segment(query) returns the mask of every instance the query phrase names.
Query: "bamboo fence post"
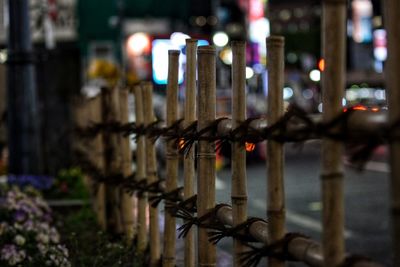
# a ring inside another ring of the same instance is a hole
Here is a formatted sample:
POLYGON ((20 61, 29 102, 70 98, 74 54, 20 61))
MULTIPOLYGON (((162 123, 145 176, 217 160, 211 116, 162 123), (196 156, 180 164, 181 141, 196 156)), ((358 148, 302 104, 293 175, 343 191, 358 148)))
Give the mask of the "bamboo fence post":
MULTIPOLYGON (((184 122, 184 127, 188 126, 196 120, 196 105, 195 101, 196 95, 196 62, 197 40, 191 39, 186 39, 186 54, 187 58, 186 67, 186 80, 185 99, 184 122)), ((195 164, 195 152, 192 148, 185 157, 184 160, 184 198, 187 199, 194 195, 195 164)), ((186 234, 185 241, 184 266, 189 267, 195 267, 195 258, 194 235, 194 230, 193 228, 186 234)))
MULTIPOLYGON (((245 143, 241 142, 232 142, 232 180, 231 195, 233 218, 233 225, 236 226, 246 221, 247 219, 247 187, 246 164, 246 156, 245 143)), ((246 118, 246 80, 245 76, 246 62, 246 43, 243 41, 233 41, 232 46, 233 59, 232 66, 232 86, 233 90, 232 101, 232 128, 234 129, 240 125, 246 118)), ((246 251, 246 246, 240 241, 234 238, 234 249, 233 262, 234 266, 240 266, 240 254, 246 251)))
MULTIPOLYGON (((104 132, 103 136, 105 164, 104 172, 106 176, 111 176, 120 173, 121 166, 120 141, 120 137, 118 133, 104 132)), ((108 229, 115 233, 120 233, 123 231, 122 226, 120 208, 120 200, 119 191, 116 186, 107 186, 106 191, 107 207, 108 229)), ((103 123, 112 123, 118 121, 120 117, 119 96, 119 91, 115 88, 102 88, 101 94, 102 100, 102 113, 103 123)))
MULTIPOLYGON (((172 125, 178 120, 178 78, 179 56, 180 52, 177 50, 169 50, 168 69, 167 99, 167 127, 172 125)), ((167 212, 166 211, 165 216, 164 245, 163 267, 175 267, 176 230, 176 218, 167 212)), ((166 146, 166 192, 170 192, 177 188, 178 180, 179 157, 177 144, 175 140, 168 140, 166 146)))
MULTIPOLYGON (((160 257, 160 248, 159 221, 158 208, 149 206, 150 236, 150 267, 155 267, 159 265, 160 257)), ((148 184, 152 184, 158 180, 157 170, 156 153, 155 145, 154 141, 150 138, 146 136, 146 158, 147 174, 148 184)), ((153 123, 156 119, 154 114, 153 103, 153 88, 151 83, 147 82, 142 85, 143 92, 144 114, 145 127, 147 127, 153 123)), ((151 192, 149 195, 151 196, 151 192)))
MULTIPOLYGON (((323 222, 322 242, 325 266, 329 267, 337 266, 343 261, 345 249, 344 240, 344 214, 343 169, 342 158, 343 146, 341 142, 325 139, 322 140, 322 167, 321 180, 322 184, 323 222)), ((323 5, 322 34, 322 45, 323 57, 325 61, 325 69, 322 76, 323 119, 326 123, 342 112, 342 103, 345 81, 345 63, 346 31, 346 0, 324 0, 323 5)))
MULTIPOLYGON (((399 23, 400 11, 400 2, 397 0, 387 0, 384 2, 385 12, 385 27, 387 31, 387 39, 388 55, 385 70, 385 77, 388 94, 389 114, 389 125, 393 125, 394 122, 400 118, 400 109, 399 105, 400 93, 400 77, 399 73, 400 67, 400 51, 399 47, 400 39, 400 27, 399 23)), ((393 266, 400 266, 400 182, 400 141, 391 140, 390 147, 391 179, 391 203, 393 238, 393 251, 394 253, 393 266)), ((399 135, 399 131, 396 131, 395 135, 399 135)))
MULTIPOLYGON (((267 200, 267 214, 269 222, 268 227, 269 235, 272 243, 281 240, 285 234, 285 204, 284 181, 284 144, 270 140, 267 143, 267 186, 268 193, 267 200)), ((268 124, 271 125, 280 119, 284 113, 283 102, 284 70, 284 38, 280 36, 270 36, 267 40, 267 54, 268 82, 268 124)), ((284 266, 285 262, 273 257, 268 257, 268 267, 275 267, 284 266)))
MULTIPOLYGON (((201 46, 198 50, 198 131, 206 127, 215 120, 216 114, 216 57, 215 59, 216 52, 214 46, 201 46)), ((197 204, 199 218, 208 212, 215 206, 215 143, 204 140, 198 142, 198 172, 197 179, 198 197, 197 204)), ((198 228, 198 264, 200 267, 205 266, 215 266, 216 262, 216 250, 215 245, 208 241, 207 229, 203 228, 198 228)))
MULTIPOLYGON (((132 242, 135 234, 134 215, 133 196, 125 192, 123 188, 120 189, 121 199, 122 223, 127 240, 129 244, 132 242)), ((132 158, 130 142, 130 136, 122 136, 121 139, 121 146, 122 168, 122 173, 125 178, 133 174, 132 165, 132 158)), ((126 125, 129 121, 129 107, 128 102, 129 90, 121 90, 120 95, 121 123, 126 125)))
MULTIPOLYGON (((138 194, 138 242, 137 247, 139 252, 143 252, 146 248, 147 244, 147 227, 146 223, 147 205, 147 193, 143 192, 142 194, 138 194)), ((136 177, 137 181, 147 180, 146 175, 146 158, 145 135, 138 135, 136 139, 137 141, 136 162, 137 166, 136 171, 136 177)), ((136 125, 139 127, 144 125, 143 102, 142 88, 139 86, 134 87, 135 99, 135 107, 136 125)))
MULTIPOLYGON (((78 127, 86 127, 91 123, 102 123, 101 100, 100 96, 93 97, 95 98, 85 99, 79 104, 74 111, 76 123, 78 127)), ((94 138, 88 140, 84 138, 83 140, 78 137, 77 142, 74 142, 75 149, 81 152, 92 151, 87 156, 97 169, 104 171, 104 157, 102 137, 102 133, 98 133, 94 138)), ((96 186, 96 190, 93 190, 94 186, 94 182, 88 173, 88 184, 91 195, 91 201, 101 230, 105 231, 107 227, 106 217, 105 196, 105 188, 104 183, 100 183, 96 186)))
MULTIPOLYGON (((96 212, 97 217, 97 221, 101 229, 105 231, 107 227, 106 210, 106 188, 104 183, 99 183, 96 190, 94 200, 94 208, 96 212)), ((93 162, 97 168, 104 171, 104 148, 102 140, 102 132, 95 137, 94 142, 94 151, 95 151, 94 155, 93 162)), ((98 96, 90 101, 90 107, 92 115, 93 122, 102 122, 101 105, 101 98, 102 97, 98 96)))

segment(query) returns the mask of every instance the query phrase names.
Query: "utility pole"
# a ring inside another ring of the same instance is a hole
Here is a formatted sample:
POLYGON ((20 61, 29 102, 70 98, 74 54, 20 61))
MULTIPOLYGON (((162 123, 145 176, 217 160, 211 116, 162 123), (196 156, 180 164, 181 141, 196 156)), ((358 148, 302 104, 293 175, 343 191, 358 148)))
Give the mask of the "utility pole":
POLYGON ((40 142, 39 125, 39 114, 37 104, 37 96, 35 78, 34 58, 31 38, 29 12, 29 0, 8 0, 9 17, 8 38, 7 85, 7 111, 9 160, 9 173, 17 175, 25 174, 36 175, 42 171, 42 158, 40 142))

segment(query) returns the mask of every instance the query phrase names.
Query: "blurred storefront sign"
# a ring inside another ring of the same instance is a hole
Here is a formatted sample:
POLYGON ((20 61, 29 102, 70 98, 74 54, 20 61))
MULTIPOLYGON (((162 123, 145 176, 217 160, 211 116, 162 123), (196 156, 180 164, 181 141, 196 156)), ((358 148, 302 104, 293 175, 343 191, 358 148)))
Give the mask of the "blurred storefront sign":
POLYGON ((386 30, 382 29, 378 29, 373 32, 374 55, 375 59, 382 62, 386 60, 387 56, 387 45, 386 34, 386 30))
POLYGON ((370 0, 353 0, 352 4, 353 20, 353 30, 352 32, 353 40, 358 43, 367 43, 372 41, 372 19, 373 9, 372 4, 370 0))
MULTIPOLYGON (((32 39, 34 42, 43 41, 47 42, 50 46, 55 45, 51 42, 62 41, 71 41, 76 40, 77 36, 76 27, 77 22, 75 13, 77 0, 30 0, 30 15, 32 39)), ((5 42, 6 40, 8 23, 7 0, 0 0, 0 42, 5 42)))
MULTIPOLYGON (((184 48, 185 43, 174 42, 174 37, 169 39, 154 39, 152 43, 152 71, 153 79, 156 84, 161 84, 165 85, 167 83, 168 65, 168 50, 173 49, 178 50, 182 50, 179 58, 179 67, 178 82, 182 83, 184 79, 184 69, 186 61, 186 56, 184 48)), ((198 40, 198 46, 206 45, 210 44, 205 40, 198 40)), ((173 37, 174 33, 170 36, 173 37)))
POLYGON ((124 28, 123 30, 125 35, 131 34, 139 32, 145 32, 149 34, 165 34, 169 32, 170 30, 170 25, 167 19, 156 19, 152 18, 154 19, 126 19, 124 22, 124 28))

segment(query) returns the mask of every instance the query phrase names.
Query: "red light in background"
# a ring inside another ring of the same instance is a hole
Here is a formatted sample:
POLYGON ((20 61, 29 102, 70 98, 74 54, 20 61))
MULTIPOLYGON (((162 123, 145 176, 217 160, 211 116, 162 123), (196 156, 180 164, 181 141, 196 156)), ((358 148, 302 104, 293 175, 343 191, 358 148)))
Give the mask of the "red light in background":
POLYGON ((254 150, 256 146, 254 143, 252 143, 246 142, 245 144, 245 148, 247 152, 251 152, 254 151, 254 150))
POLYGON ((366 111, 368 109, 364 106, 360 105, 357 105, 355 106, 351 109, 356 110, 366 111))

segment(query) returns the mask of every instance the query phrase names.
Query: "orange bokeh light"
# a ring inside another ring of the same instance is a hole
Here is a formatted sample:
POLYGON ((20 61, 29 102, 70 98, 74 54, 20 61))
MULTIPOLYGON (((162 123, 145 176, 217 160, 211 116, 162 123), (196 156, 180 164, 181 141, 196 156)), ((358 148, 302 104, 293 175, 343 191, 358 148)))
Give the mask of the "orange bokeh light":
POLYGON ((355 106, 351 109, 356 110, 366 111, 368 109, 364 106, 360 105, 357 105, 355 106))
POLYGON ((252 143, 246 142, 245 144, 245 148, 247 152, 251 152, 254 151, 254 150, 256 146, 254 143, 252 143))
POLYGON ((318 68, 322 73, 325 69, 325 60, 324 59, 320 59, 318 62, 318 68))
POLYGON ((185 144, 185 140, 186 139, 183 138, 179 139, 178 146, 178 147, 180 150, 184 148, 185 144))
POLYGON ((138 32, 128 37, 127 42, 127 52, 132 55, 138 56, 139 55, 148 54, 151 50, 151 41, 149 36, 145 33, 138 32))

